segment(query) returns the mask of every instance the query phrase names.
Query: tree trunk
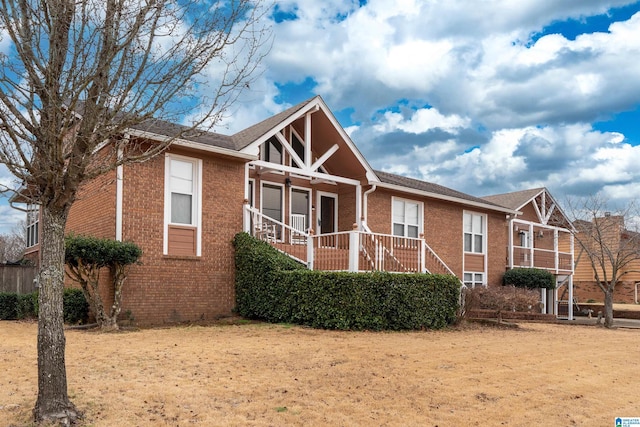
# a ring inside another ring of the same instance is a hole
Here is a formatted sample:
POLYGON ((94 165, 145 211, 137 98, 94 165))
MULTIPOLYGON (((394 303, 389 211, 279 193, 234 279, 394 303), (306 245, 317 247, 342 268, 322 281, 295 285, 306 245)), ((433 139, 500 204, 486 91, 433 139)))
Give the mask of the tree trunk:
POLYGON ((604 305, 604 326, 608 328, 613 328, 613 296, 614 290, 609 286, 607 286, 605 292, 604 291, 605 296, 604 305))
POLYGON ((65 339, 64 332, 63 309, 64 267, 64 231, 66 220, 66 213, 58 214, 50 212, 46 206, 42 206, 42 239, 40 247, 39 294, 38 338, 37 342, 38 356, 38 395, 34 410, 34 417, 36 422, 49 421, 62 425, 69 425, 75 421, 79 415, 75 407, 68 398, 65 359, 65 339))

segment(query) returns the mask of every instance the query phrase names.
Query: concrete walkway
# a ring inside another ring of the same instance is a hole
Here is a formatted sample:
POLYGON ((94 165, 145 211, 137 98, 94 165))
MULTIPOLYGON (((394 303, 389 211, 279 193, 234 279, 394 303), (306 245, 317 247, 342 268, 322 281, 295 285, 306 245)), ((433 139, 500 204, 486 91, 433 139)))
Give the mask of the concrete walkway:
MULTIPOLYGON (((575 316, 574 320, 570 320, 558 319, 558 324, 590 325, 597 326, 597 317, 589 318, 585 316, 575 316)), ((614 318, 614 327, 621 328, 640 329, 640 320, 634 319, 618 318, 614 318)))

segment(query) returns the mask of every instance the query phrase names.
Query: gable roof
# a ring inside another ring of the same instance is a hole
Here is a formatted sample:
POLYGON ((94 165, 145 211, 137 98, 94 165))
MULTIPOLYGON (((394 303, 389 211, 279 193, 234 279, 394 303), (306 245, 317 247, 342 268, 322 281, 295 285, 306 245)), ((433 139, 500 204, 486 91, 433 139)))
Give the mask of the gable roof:
POLYGON ((510 208, 514 210, 519 210, 544 191, 547 190, 544 188, 536 188, 532 189, 487 196, 482 197, 483 199, 496 204, 510 208))
MULTIPOLYGON (((557 226, 573 229, 574 228, 571 222, 560 206, 550 193, 545 187, 525 190, 482 197, 485 200, 519 211, 534 200, 543 193, 547 200, 551 201, 553 208, 560 216, 554 214, 553 223, 557 226)), ((540 215, 539 210, 537 215, 540 215)))
POLYGON ((236 149, 240 150, 246 147, 253 142, 301 110, 316 98, 311 98, 264 120, 238 132, 231 137, 233 139, 236 149))
POLYGON ((380 180, 378 186, 401 191, 414 190, 409 192, 421 195, 468 205, 474 207, 487 209, 512 214, 516 213, 515 210, 456 190, 437 184, 377 170, 375 172, 380 180))
POLYGON ((337 133, 339 139, 355 158, 364 171, 369 182, 377 182, 378 179, 372 168, 345 131, 321 97, 317 95, 259 123, 237 133, 232 137, 242 153, 251 153, 255 150, 269 138, 274 135, 280 130, 302 118, 309 113, 322 114, 325 119, 324 124, 337 133))

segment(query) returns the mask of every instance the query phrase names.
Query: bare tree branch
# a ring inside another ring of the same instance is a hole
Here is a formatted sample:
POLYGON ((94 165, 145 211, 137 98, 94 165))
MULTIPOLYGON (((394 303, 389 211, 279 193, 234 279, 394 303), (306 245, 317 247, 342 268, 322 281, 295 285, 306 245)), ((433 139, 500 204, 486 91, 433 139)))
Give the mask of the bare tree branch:
POLYGON ((600 195, 596 194, 580 201, 569 200, 567 204, 573 221, 574 233, 574 239, 580 250, 580 260, 583 256, 591 267, 596 285, 601 289, 605 297, 605 326, 609 327, 613 326, 613 297, 616 286, 635 262, 640 261, 640 235, 633 225, 632 220, 638 217, 638 210, 635 203, 630 203, 622 209, 614 211, 609 210, 608 201, 600 195))

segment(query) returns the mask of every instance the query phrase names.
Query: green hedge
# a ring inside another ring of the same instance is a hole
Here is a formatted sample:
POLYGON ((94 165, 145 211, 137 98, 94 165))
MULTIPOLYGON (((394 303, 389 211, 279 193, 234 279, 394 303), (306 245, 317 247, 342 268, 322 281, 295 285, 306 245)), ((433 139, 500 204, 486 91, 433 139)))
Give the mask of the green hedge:
POLYGON ((18 301, 18 294, 14 293, 0 293, 0 320, 12 320, 17 319, 18 301))
MULTIPOLYGON (((5 293, 0 293, 0 320, 15 320, 29 318, 37 318, 38 314, 38 292, 34 292, 27 294, 5 293)), ((80 289, 65 289, 63 297, 63 313, 64 321, 68 323, 85 323, 88 319, 89 307, 80 289)))
POLYGON ((546 270, 531 268, 515 268, 506 271, 503 277, 503 285, 508 286, 514 286, 516 287, 534 289, 539 288, 554 289, 556 285, 554 275, 546 270))
POLYGON ((441 328, 455 321, 460 285, 456 277, 450 276, 423 274, 361 273, 310 271, 265 243, 252 238, 245 233, 239 233, 234 240, 236 251, 236 293, 237 311, 242 316, 276 322, 288 322, 320 328, 337 329, 399 330, 429 328, 441 328))
POLYGON ((72 324, 85 323, 88 321, 89 309, 89 305, 81 289, 71 288, 66 288, 64 291, 63 298, 64 322, 72 324))

